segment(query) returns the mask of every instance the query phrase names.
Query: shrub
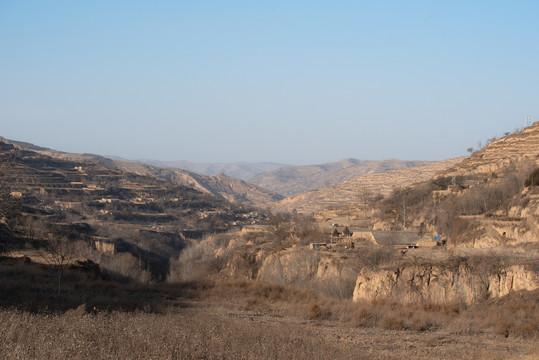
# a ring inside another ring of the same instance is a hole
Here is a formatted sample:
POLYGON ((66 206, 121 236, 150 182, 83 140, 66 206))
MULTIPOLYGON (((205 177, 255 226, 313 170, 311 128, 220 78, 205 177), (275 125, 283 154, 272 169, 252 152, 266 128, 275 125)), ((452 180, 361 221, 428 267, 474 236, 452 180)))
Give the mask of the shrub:
POLYGON ((535 186, 539 186, 539 168, 537 168, 527 177, 524 184, 526 187, 535 186))
POLYGON ((359 261, 359 266, 369 267, 374 268, 383 265, 391 263, 395 260, 395 250, 388 246, 363 246, 358 248, 357 256, 359 261))
POLYGON ((327 309, 322 308, 318 303, 312 302, 307 307, 307 317, 311 320, 320 320, 329 319, 331 316, 331 312, 327 309))

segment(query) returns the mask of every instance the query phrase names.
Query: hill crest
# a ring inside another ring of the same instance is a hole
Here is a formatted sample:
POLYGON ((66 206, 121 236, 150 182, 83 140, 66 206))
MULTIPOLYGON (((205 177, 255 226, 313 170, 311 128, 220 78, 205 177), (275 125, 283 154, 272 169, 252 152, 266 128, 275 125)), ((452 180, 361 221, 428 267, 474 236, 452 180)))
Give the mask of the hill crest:
POLYGON ((286 196, 295 196, 319 188, 323 188, 341 183, 359 176, 363 175, 383 172, 428 164, 428 161, 410 161, 393 159, 375 160, 360 160, 352 158, 347 158, 336 162, 326 163, 317 165, 295 166, 291 166, 282 168, 256 176, 249 181, 264 188, 274 191, 286 196))
POLYGON ((86 162, 105 167, 109 169, 115 169, 139 175, 152 176, 158 179, 193 188, 204 193, 213 195, 220 199, 236 203, 242 203, 248 205, 261 205, 274 202, 283 199, 281 195, 252 184, 231 177, 224 174, 217 176, 213 176, 203 175, 188 171, 179 169, 154 166, 126 160, 115 160, 98 155, 68 153, 38 146, 28 143, 10 140, 6 140, 20 148, 57 159, 78 162, 86 162))

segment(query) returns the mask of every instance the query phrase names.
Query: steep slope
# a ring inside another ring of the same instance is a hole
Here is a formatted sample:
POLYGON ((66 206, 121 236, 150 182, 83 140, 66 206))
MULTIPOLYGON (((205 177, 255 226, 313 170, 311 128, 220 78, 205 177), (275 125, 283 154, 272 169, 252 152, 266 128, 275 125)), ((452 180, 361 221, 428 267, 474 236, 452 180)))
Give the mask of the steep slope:
POLYGON ((192 187, 204 193, 211 194, 227 201, 252 205, 262 205, 275 202, 280 200, 284 197, 276 193, 267 190, 255 185, 233 178, 224 174, 219 174, 215 176, 200 175, 189 171, 171 168, 165 168, 125 161, 115 161, 116 166, 122 170, 134 173, 154 176, 160 179, 187 186, 192 187))
POLYGON ((336 207, 362 202, 364 197, 372 197, 378 195, 388 195, 393 189, 408 186, 414 183, 428 180, 432 178, 439 172, 447 169, 462 161, 462 158, 456 158, 428 164, 420 166, 360 176, 335 185, 310 191, 291 198, 284 199, 273 207, 277 211, 290 211, 295 210, 301 213, 308 213, 332 207, 336 207))
POLYGON ((175 161, 142 160, 141 160, 137 160, 137 162, 155 166, 181 169, 205 175, 214 176, 222 173, 240 180, 248 181, 257 175, 264 173, 273 171, 290 165, 265 162, 255 163, 245 162, 223 163, 201 163, 181 160, 175 161))
POLYGON ((461 304, 471 305, 480 301, 487 297, 497 299, 516 291, 535 291, 539 286, 539 272, 530 265, 516 265, 491 270, 484 266, 478 269, 465 262, 454 264, 425 264, 409 265, 398 267, 394 266, 388 269, 362 269, 358 275, 353 295, 353 301, 367 301, 386 300, 390 299, 405 304, 416 304, 425 302, 438 305, 461 304))
POLYGON ((85 153, 83 154, 69 153, 35 145, 35 144, 19 141, 8 139, 10 140, 5 140, 14 145, 18 148, 31 151, 47 156, 58 159, 76 162, 80 162, 91 163, 111 169, 116 169, 117 167, 111 159, 98 155, 85 153))
POLYGON ((451 245, 463 247, 478 247, 483 248, 532 244, 538 244, 539 236, 539 189, 535 178, 539 167, 539 121, 519 132, 504 137, 493 142, 455 166, 448 170, 448 174, 457 174, 466 179, 468 187, 452 194, 446 194, 447 203, 455 203, 458 214, 450 234, 451 245), (479 191, 481 195, 480 200, 474 199, 479 191), (458 200, 452 200, 452 196, 458 200))
POLYGON ((217 176, 212 176, 202 175, 184 170, 147 165, 138 162, 123 160, 114 160, 102 156, 90 154, 76 154, 63 152, 38 146, 28 143, 9 140, 12 143, 21 148, 58 159, 77 162, 91 163, 111 169, 116 169, 140 175, 149 176, 153 176, 160 180, 171 181, 176 184, 188 186, 204 193, 211 194, 223 200, 250 205, 262 205, 280 200, 284 197, 276 193, 267 190, 255 185, 221 174, 217 176))
POLYGON ((523 164, 527 163, 531 165, 539 161, 539 121, 521 131, 506 136, 494 141, 465 159, 462 162, 447 170, 446 173, 450 174, 467 176, 475 174, 491 174, 501 169, 518 163, 523 164))
POLYGON ((264 216, 252 211, 251 207, 234 204, 193 188, 158 179, 153 175, 138 174, 95 164, 91 161, 72 161, 46 155, 40 152, 22 149, 0 140, 0 160, 6 165, 0 168, 3 181, 0 186, 9 188, 10 195, 21 203, 22 208, 16 234, 34 241, 40 241, 51 236, 65 236, 85 242, 90 246, 96 248, 105 244, 114 246, 118 252, 128 252, 145 260, 155 276, 167 275, 169 258, 177 255, 190 239, 199 239, 206 233, 225 232, 237 226, 261 222, 264 216))
POLYGON ((335 162, 318 165, 298 166, 291 166, 258 175, 251 179, 250 182, 270 190, 277 192, 286 196, 294 196, 314 189, 331 186, 362 175, 378 173, 423 165, 427 164, 427 161, 405 161, 393 159, 388 159, 375 161, 359 160, 350 158, 335 162))
POLYGON ((539 238, 539 208, 537 180, 539 163, 539 122, 521 131, 504 137, 491 143, 473 155, 437 174, 436 178, 409 187, 393 194, 380 202, 372 213, 371 226, 386 230, 415 230, 427 234, 437 234, 448 240, 450 246, 473 248, 513 247, 524 248, 528 246, 535 247, 539 238))

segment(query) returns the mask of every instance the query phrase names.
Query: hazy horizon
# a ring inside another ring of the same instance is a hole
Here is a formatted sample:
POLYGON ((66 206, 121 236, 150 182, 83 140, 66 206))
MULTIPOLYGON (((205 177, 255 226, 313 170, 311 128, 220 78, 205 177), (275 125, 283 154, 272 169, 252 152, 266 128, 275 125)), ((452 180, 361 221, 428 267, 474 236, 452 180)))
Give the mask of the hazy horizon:
POLYGON ((372 160, 395 158, 403 160, 440 160, 467 155, 466 148, 524 126, 528 114, 532 122, 539 119, 537 96, 539 89, 539 47, 537 43, 539 3, 528 1, 513 3, 490 1, 438 3, 423 1, 348 2, 342 1, 252 3, 247 1, 195 2, 155 1, 76 2, 6 1, 0 3, 0 45, 4 56, 0 57, 0 136, 68 152, 118 156, 130 159, 181 160, 206 163, 263 162, 300 165, 319 164, 349 158, 372 160))
MULTIPOLYGON (((315 166, 327 163, 333 163, 347 160, 372 161, 384 161, 388 160, 407 161, 423 161, 423 159, 401 159, 393 157, 392 158, 374 159, 362 159, 349 157, 345 158, 337 159, 325 162, 299 164, 285 163, 280 163, 268 161, 242 161, 220 162, 194 161, 183 159, 178 159, 166 160, 146 158, 140 158, 134 159, 122 157, 114 154, 103 154, 91 153, 84 151, 80 152, 73 152, 77 154, 90 154, 97 155, 116 160, 121 160, 139 162, 157 162, 165 164, 170 164, 183 162, 186 163, 190 163, 194 165, 216 165, 239 164, 262 164, 266 163, 268 164, 279 165, 283 167, 308 166, 312 165, 315 166)), ((12 141, 18 143, 25 143, 41 147, 43 147, 42 145, 24 141, 17 139, 10 139, 5 137, 0 134, 1 137, 8 141, 12 141)), ((66 152, 70 153, 64 150, 52 147, 44 147, 55 151, 66 152)), ((440 159, 441 161, 446 159, 440 159)))

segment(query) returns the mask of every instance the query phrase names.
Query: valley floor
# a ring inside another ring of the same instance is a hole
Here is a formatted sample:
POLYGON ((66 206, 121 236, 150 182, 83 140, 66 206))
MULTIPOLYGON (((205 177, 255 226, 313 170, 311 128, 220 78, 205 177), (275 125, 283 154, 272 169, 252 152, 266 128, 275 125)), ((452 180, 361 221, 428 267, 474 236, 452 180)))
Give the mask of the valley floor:
POLYGON ((185 359, 408 359, 535 359, 539 357, 539 347, 533 338, 506 337, 487 333, 461 333, 444 329, 421 332, 401 331, 354 327, 349 324, 331 320, 311 320, 299 314, 273 310, 264 311, 242 308, 233 303, 201 300, 188 300, 156 313, 142 311, 128 312, 115 311, 90 313, 80 308, 56 315, 31 313, 8 309, 0 311, 0 358, 5 359, 185 359))

